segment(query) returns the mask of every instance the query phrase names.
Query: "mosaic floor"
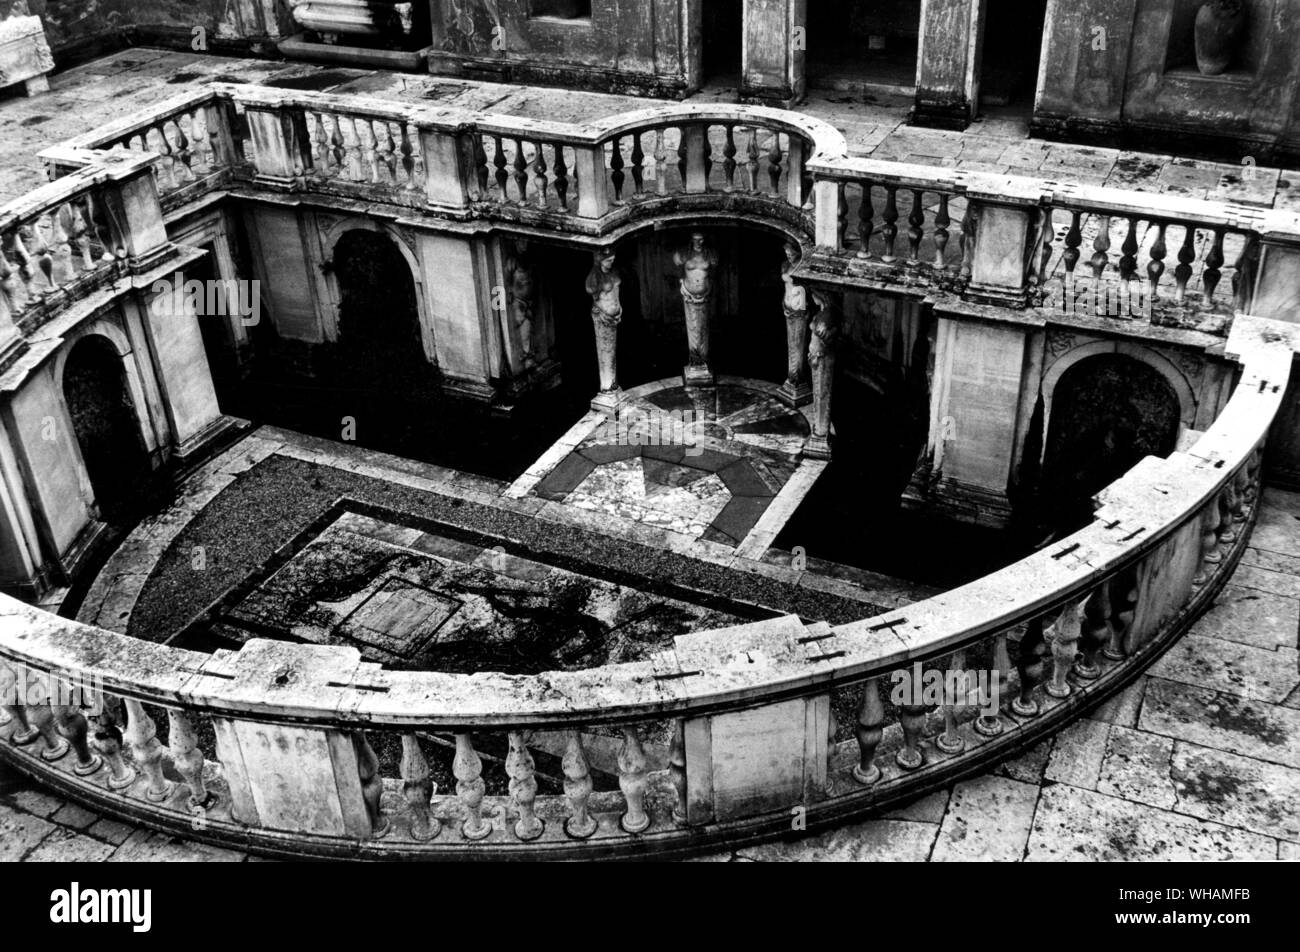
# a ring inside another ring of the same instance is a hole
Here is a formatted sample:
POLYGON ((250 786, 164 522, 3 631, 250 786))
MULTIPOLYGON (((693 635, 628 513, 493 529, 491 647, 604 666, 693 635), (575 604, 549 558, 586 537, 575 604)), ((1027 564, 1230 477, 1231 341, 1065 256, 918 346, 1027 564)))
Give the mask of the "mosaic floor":
POLYGON ((561 441, 562 452, 549 452, 515 487, 551 501, 734 548, 742 545, 765 517, 779 511, 783 523, 819 475, 824 464, 799 458, 811 429, 805 415, 757 388, 725 383, 713 388, 666 387, 648 392, 640 387, 620 409, 617 418, 607 419, 594 414, 581 423, 570 447, 561 441))
POLYGON ((470 673, 484 669, 521 673, 641 660, 683 633, 742 622, 740 616, 515 555, 500 546, 488 547, 449 528, 444 532, 425 531, 350 511, 343 511, 287 560, 233 593, 218 612, 212 634, 238 643, 254 637, 286 638, 320 644, 355 645, 366 659, 392 665, 470 673))

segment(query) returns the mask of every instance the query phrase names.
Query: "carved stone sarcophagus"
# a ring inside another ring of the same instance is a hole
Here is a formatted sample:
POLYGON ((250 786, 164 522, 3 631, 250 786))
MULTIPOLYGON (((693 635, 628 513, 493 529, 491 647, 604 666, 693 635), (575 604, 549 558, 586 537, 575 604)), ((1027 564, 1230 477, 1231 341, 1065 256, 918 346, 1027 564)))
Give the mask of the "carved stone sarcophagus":
POLYGON ((415 3, 390 0, 291 0, 292 15, 296 23, 303 29, 317 34, 326 41, 333 41, 342 36, 361 36, 386 39, 398 43, 409 40, 415 28, 415 3))
POLYGON ((54 61, 40 20, 37 16, 17 15, 0 21, 0 87, 5 87, 21 82, 26 83, 28 95, 33 95, 48 90, 48 83, 44 76, 54 68, 54 61))

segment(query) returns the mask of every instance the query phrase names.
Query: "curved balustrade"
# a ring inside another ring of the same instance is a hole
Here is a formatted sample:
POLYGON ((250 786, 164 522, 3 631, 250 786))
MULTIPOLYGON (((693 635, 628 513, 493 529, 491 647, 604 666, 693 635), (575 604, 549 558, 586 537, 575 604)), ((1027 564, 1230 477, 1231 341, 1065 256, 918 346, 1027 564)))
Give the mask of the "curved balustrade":
POLYGON ((788 832, 791 808, 804 808, 810 829, 869 811, 985 766, 1060 726, 1132 679, 1210 602, 1245 546, 1258 496, 1262 443, 1286 389, 1295 325, 1240 316, 1227 349, 1243 363, 1240 381, 1219 419, 1189 452, 1148 458, 1103 492, 1092 524, 1015 565, 906 609, 834 628, 785 618, 688 636, 653 661, 526 677, 389 671, 360 661, 355 650, 254 640, 238 652, 194 653, 96 630, 0 599, 0 688, 28 682, 33 671, 97 687, 103 702, 89 721, 76 703, 8 691, 0 756, 45 783, 104 812, 203 839, 285 854, 456 856, 623 856, 704 848, 788 832), (947 674, 954 688, 941 699, 897 695, 897 674, 919 666, 947 674), (453 750, 454 789, 436 790, 430 777, 429 750, 453 750), (537 755, 560 761, 558 788, 543 793, 537 755), (791 777, 772 767, 771 751, 796 750, 801 767, 791 777), (385 734, 401 748, 395 777, 381 775, 385 734), (835 711, 853 710, 851 723, 838 724, 835 711))

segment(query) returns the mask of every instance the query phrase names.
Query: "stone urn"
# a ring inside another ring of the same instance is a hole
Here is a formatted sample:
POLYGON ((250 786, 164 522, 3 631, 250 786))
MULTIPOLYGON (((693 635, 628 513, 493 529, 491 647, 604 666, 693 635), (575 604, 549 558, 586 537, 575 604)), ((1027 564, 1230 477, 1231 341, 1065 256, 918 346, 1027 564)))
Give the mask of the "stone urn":
POLYGON ((1200 7, 1195 18, 1194 39, 1197 66, 1201 73, 1207 75, 1219 75, 1226 71, 1238 53, 1246 18, 1246 8, 1243 0, 1210 0, 1200 7))

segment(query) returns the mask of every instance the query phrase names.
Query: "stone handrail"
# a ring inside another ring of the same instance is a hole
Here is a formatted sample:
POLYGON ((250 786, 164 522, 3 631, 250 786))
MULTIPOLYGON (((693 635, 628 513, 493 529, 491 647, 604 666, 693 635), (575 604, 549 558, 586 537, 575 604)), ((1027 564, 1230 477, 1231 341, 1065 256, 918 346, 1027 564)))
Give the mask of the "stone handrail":
POLYGON ((6 599, 0 605, 0 688, 18 672, 52 672, 63 681, 91 682, 126 708, 107 703, 93 733, 76 707, 10 703, 4 756, 39 779, 111 813, 199 836, 292 854, 401 855, 626 855, 652 848, 673 851, 772 834, 787 827, 790 808, 805 807, 811 827, 873 808, 975 769, 1063 723, 1131 679, 1182 630, 1222 585, 1244 545, 1258 490, 1260 448, 1285 390, 1295 343, 1294 325, 1243 316, 1236 321, 1227 349, 1242 364, 1240 381, 1223 413, 1189 452, 1147 459, 1103 492, 1092 524, 1011 567, 903 610, 833 628, 786 618, 678 637, 673 648, 647 662, 527 677, 390 671, 362 662, 354 649, 253 641, 238 652, 194 653, 88 628, 6 599), (1009 705, 979 713, 950 697, 931 715, 929 703, 896 703, 898 726, 887 726, 881 683, 918 661, 952 670, 969 689, 969 665, 1015 696, 1009 705), (507 735, 510 796, 485 801, 506 823, 485 817, 483 767, 473 736, 497 732, 507 735), (455 737, 457 792, 434 797, 422 748, 443 734, 455 737), (623 737, 613 765, 622 793, 591 793, 592 748, 611 727, 623 737), (565 796, 538 796, 534 750, 562 752, 565 796), (852 742, 838 739, 831 699, 848 686, 863 691, 852 742), (402 735, 401 776, 385 782, 367 731, 402 735), (194 725, 205 718, 215 726, 219 763, 203 763, 194 725), (650 771, 657 723, 670 720, 666 771, 650 771), (169 750, 162 748, 146 703, 169 711, 169 750), (772 751, 798 762, 793 772, 771 774, 772 751), (430 831, 454 820, 461 828, 432 841, 430 831), (166 763, 186 779, 180 786, 167 780, 166 763))

